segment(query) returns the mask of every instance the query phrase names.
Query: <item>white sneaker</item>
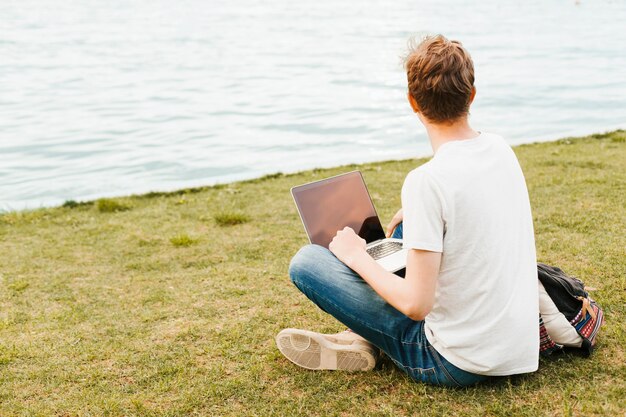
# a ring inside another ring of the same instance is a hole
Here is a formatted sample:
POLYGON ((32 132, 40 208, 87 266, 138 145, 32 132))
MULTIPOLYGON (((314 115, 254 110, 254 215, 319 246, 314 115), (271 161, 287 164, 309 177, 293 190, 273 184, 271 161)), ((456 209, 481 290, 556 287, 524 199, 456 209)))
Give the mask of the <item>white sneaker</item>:
POLYGON ((332 370, 365 371, 373 369, 379 354, 379 349, 352 331, 345 331, 340 333, 328 335, 299 329, 284 329, 275 338, 278 348, 285 357, 295 364, 304 368, 314 370, 332 370))

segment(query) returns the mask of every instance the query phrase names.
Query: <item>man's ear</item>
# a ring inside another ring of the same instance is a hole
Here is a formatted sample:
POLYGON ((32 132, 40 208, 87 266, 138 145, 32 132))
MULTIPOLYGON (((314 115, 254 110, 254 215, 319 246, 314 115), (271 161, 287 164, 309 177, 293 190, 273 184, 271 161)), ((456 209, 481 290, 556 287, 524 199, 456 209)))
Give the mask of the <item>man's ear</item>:
POLYGON ((415 113, 417 113, 419 112, 419 108, 416 101, 409 91, 408 93, 407 91, 407 97, 411 107, 415 113))
POLYGON ((471 105, 474 100, 476 93, 476 89, 473 85, 470 97, 469 104, 471 105))

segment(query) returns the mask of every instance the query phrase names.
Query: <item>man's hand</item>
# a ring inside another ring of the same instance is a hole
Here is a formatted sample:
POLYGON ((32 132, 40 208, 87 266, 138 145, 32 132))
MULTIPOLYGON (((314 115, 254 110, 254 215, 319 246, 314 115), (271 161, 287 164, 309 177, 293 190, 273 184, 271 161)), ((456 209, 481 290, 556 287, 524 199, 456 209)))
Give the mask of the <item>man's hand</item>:
POLYGON ((389 238, 391 237, 397 225, 401 223, 403 220, 403 211, 401 207, 393 217, 390 222, 387 226, 386 233, 386 237, 389 238))
POLYGON ((346 227, 338 232, 329 245, 329 250, 340 260, 345 264, 352 268, 353 260, 366 251, 366 241, 358 236, 353 229, 349 227, 346 227))

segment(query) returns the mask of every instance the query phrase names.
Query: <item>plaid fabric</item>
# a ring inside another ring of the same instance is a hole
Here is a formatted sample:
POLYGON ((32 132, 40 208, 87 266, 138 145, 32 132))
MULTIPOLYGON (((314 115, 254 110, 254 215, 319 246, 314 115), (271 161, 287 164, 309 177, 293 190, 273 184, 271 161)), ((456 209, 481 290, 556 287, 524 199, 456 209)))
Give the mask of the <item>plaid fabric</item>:
POLYGON ((557 351, 560 351, 564 346, 557 344, 552 340, 548 334, 543 321, 541 315, 539 315, 540 342, 540 354, 544 356, 548 356, 557 351))
POLYGON ((596 342, 596 337, 599 330, 604 321, 603 312, 595 302, 594 300, 587 298, 586 302, 584 301, 580 312, 570 322, 576 329, 579 334, 585 339, 588 339, 592 346, 594 346, 596 342))

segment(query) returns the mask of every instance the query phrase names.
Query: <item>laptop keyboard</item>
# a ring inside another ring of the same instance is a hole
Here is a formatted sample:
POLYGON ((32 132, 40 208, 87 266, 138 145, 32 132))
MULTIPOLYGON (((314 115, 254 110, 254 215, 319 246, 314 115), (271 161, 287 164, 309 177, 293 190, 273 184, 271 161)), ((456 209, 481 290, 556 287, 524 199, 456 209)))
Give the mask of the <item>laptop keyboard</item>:
POLYGON ((371 247, 367 249, 368 254, 374 259, 376 260, 402 249, 402 242, 386 241, 382 243, 371 247))

